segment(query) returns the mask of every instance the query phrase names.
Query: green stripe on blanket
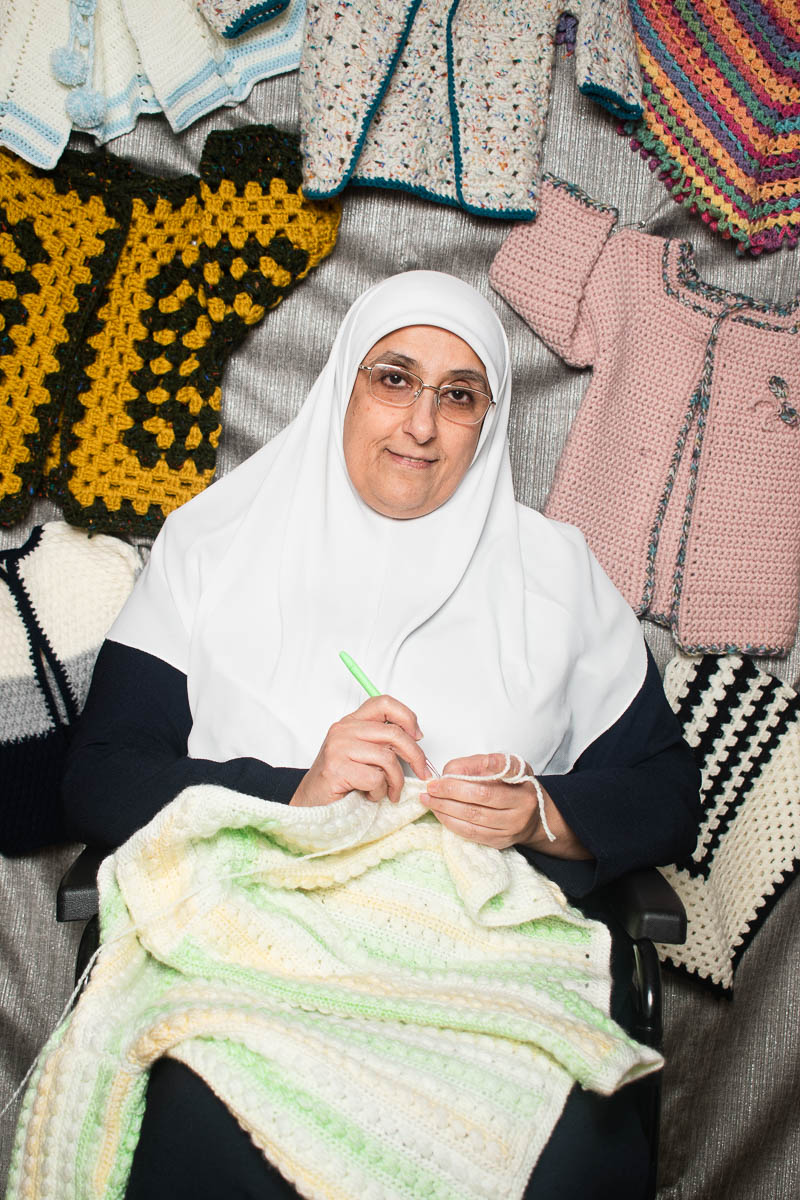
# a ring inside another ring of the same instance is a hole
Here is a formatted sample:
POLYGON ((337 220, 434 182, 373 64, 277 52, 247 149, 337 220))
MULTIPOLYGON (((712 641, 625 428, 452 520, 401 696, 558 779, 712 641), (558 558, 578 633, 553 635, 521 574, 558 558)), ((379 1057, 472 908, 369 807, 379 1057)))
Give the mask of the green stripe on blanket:
POLYGON ((371 805, 355 792, 329 808, 290 808, 212 787, 189 788, 103 864, 100 874, 102 949, 80 1002, 49 1042, 24 1099, 10 1176, 8 1200, 122 1198, 141 1121, 148 1068, 164 1053, 179 1058, 205 1079, 279 1170, 310 1200, 514 1200, 519 1197, 575 1081, 604 1094, 661 1065, 658 1054, 633 1042, 609 1017, 609 931, 570 908, 561 892, 513 850, 498 851, 466 842, 440 826, 418 801, 419 785, 408 782, 400 804, 371 805))

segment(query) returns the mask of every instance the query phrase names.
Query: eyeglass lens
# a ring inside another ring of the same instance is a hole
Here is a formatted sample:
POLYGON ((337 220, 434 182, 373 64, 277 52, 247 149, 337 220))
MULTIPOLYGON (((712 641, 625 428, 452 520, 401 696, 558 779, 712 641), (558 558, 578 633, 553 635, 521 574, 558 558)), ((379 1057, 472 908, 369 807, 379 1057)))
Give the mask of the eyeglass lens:
MULTIPOLYGON (((372 366, 370 372, 370 389, 373 396, 380 401, 394 406, 410 406, 424 383, 419 377, 403 368, 390 364, 377 363, 372 366)), ((463 384, 444 385, 438 389, 438 399, 439 409, 443 416, 458 423, 475 423, 484 417, 491 403, 490 397, 463 384)))

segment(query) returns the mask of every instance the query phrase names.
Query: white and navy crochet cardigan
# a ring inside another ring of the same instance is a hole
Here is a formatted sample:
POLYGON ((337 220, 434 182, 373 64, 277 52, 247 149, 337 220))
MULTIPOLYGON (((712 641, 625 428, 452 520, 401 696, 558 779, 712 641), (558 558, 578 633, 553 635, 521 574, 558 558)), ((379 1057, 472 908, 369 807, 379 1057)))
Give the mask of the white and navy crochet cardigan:
POLYGON ((115 537, 89 534, 55 520, 35 527, 23 546, 0 553, 0 821, 0 854, 23 854, 68 839, 60 804, 60 784, 70 727, 84 705, 97 653, 106 633, 128 595, 141 566, 139 551, 115 537))
MULTIPOLYGON (((485 216, 532 218, 548 107, 560 6, 538 0, 522 5, 501 5, 481 0, 309 0, 300 81, 305 195, 316 198, 335 196, 348 182, 401 189, 485 216)), ((568 9, 579 21, 575 55, 576 80, 580 89, 619 116, 630 118, 641 112, 641 79, 630 18, 625 0, 573 0, 568 9)))

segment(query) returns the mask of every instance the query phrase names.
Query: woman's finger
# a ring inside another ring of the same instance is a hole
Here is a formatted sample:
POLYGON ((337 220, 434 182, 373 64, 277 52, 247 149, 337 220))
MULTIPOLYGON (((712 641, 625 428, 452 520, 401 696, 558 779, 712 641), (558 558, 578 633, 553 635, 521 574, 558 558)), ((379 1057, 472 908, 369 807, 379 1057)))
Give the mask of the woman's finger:
POLYGON ((474 806, 481 806, 491 810, 508 810, 518 806, 519 799, 513 786, 493 781, 479 783, 442 776, 443 778, 428 780, 427 791, 431 797, 451 800, 474 806))
POLYGON ((364 794, 370 801, 381 802, 388 794, 388 781, 384 770, 380 767, 361 762, 351 764, 351 769, 348 773, 346 791, 358 791, 364 794))
POLYGON ((499 832, 507 831, 509 823, 508 817, 513 810, 499 810, 476 803, 432 796, 430 786, 427 794, 420 797, 422 802, 439 817, 446 816, 457 820, 461 823, 499 832))
POLYGON ((377 722, 389 722, 402 728, 412 740, 419 741, 423 736, 418 723, 416 715, 411 709, 390 695, 382 695, 367 699, 351 716, 377 722))
MULTIPOLYGON (((388 746, 370 742, 356 743, 350 750, 351 766, 347 773, 354 778, 360 777, 360 769, 365 766, 378 769, 382 775, 382 791, 380 795, 371 795, 370 798, 381 799, 387 795, 393 803, 399 800, 405 778, 400 762, 392 749, 388 746)), ((372 784, 369 790, 373 793, 378 784, 372 784)), ((359 784, 353 783, 358 790, 364 790, 359 784)))
POLYGON ((349 737, 345 739, 340 736, 331 739, 326 745, 322 756, 321 769, 323 774, 338 795, 343 795, 352 790, 368 791, 372 793, 371 798, 381 799, 388 794, 392 801, 399 799, 405 778, 401 764, 391 745, 381 741, 349 737), (382 783, 377 782, 370 771, 374 769, 380 771, 382 783))
POLYGON ((513 844, 514 839, 507 831, 492 829, 465 821, 449 814, 436 812, 437 818, 443 826, 467 840, 500 849, 504 849, 513 844))
POLYGON ((342 739, 345 747, 356 741, 388 746, 394 754, 408 763, 418 778, 426 778, 428 774, 425 764, 424 753, 416 741, 401 727, 393 723, 357 719, 355 714, 338 724, 335 741, 342 739))
POLYGON ((510 778, 517 775, 521 766, 525 766, 525 773, 530 773, 527 764, 522 764, 519 756, 514 755, 508 756, 503 753, 491 753, 465 757, 452 760, 445 765, 443 774, 481 776, 498 776, 502 773, 510 778), (510 756, 510 762, 507 767, 507 761, 510 756))

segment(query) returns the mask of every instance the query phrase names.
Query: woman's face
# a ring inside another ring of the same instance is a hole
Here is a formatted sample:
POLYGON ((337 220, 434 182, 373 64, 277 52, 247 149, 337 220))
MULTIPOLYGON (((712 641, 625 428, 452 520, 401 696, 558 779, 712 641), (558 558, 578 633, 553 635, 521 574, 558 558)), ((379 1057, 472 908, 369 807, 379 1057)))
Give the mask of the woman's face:
MULTIPOLYGON (((459 425, 440 416, 433 391, 425 389, 410 407, 398 409, 373 398, 369 391, 369 373, 358 370, 345 418, 343 436, 344 455, 351 481, 365 503, 387 517, 406 519, 425 515, 442 505, 455 491, 472 462, 482 425, 459 425)), ((420 325, 400 328, 375 343, 361 361, 368 366, 378 362, 398 363, 432 386, 462 382, 491 395, 483 363, 463 339, 439 327, 420 325)))

